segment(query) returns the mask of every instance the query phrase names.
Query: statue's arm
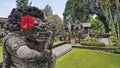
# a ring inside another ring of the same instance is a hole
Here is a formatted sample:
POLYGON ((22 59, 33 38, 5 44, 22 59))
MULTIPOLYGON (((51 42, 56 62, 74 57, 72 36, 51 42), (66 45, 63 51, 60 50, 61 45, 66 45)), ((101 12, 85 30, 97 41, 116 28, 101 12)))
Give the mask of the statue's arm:
POLYGON ((43 54, 35 50, 28 48, 30 47, 25 46, 21 46, 16 52, 16 55, 20 58, 28 60, 32 60, 41 59, 39 58, 43 56, 43 54))
POLYGON ((26 41, 24 41, 21 39, 14 37, 12 38, 11 38, 7 40, 7 44, 9 49, 13 51, 12 52, 15 54, 16 57, 27 60, 33 60, 40 59, 43 55, 43 53, 41 52, 39 52, 35 50, 29 48, 25 42, 26 41))

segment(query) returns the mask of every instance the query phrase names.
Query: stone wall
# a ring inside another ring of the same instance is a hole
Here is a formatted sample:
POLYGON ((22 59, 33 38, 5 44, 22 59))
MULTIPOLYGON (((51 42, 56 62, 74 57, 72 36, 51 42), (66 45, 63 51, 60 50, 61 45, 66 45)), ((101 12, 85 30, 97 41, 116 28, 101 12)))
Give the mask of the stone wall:
POLYGON ((72 48, 77 48, 86 49, 95 50, 107 52, 114 53, 115 52, 115 48, 107 48, 99 47, 95 47, 83 46, 72 46, 72 48))
POLYGON ((2 62, 0 62, 0 68, 2 68, 2 62))

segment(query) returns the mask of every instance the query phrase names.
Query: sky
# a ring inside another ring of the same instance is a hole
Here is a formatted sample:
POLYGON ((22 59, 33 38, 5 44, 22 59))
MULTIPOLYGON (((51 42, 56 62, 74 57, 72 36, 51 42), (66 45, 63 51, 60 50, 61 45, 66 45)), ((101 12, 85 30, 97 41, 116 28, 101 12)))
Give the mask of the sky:
MULTIPOLYGON (((65 6, 67 0, 29 0, 29 2, 32 2, 32 6, 35 6, 41 9, 43 9, 48 3, 49 7, 50 5, 53 11, 53 13, 58 15, 62 18, 63 18, 62 14, 63 14, 65 6)), ((16 0, 0 0, 0 17, 2 17, 7 18, 10 13, 13 7, 14 9, 16 6, 16 0)))

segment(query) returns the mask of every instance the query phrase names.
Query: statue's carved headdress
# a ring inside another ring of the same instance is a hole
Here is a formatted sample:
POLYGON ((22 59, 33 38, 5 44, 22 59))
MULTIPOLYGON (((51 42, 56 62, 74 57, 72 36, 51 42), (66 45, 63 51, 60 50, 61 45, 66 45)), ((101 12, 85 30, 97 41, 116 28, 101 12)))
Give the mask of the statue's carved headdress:
POLYGON ((35 24, 35 19, 39 19, 43 21, 46 21, 44 19, 44 15, 42 11, 36 7, 28 6, 30 7, 26 7, 22 8, 24 7, 13 8, 9 16, 8 15, 8 20, 5 25, 6 26, 4 26, 6 30, 14 31, 19 30, 21 29, 19 28, 22 28, 26 30, 28 30, 32 28, 36 23, 35 24))

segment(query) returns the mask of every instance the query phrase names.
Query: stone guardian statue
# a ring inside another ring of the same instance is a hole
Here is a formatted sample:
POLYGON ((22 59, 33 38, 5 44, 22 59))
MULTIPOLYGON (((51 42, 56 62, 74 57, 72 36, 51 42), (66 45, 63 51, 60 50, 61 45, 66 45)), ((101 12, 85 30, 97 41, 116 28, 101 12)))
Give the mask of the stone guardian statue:
POLYGON ((56 60, 56 56, 52 53, 52 48, 54 40, 55 33, 56 29, 55 25, 53 21, 51 22, 45 22, 44 15, 42 11, 36 7, 29 6, 27 7, 21 7, 15 8, 13 9, 8 17, 8 20, 4 26, 5 32, 4 30, 2 42, 3 48, 3 67, 1 68, 54 68, 56 60))

